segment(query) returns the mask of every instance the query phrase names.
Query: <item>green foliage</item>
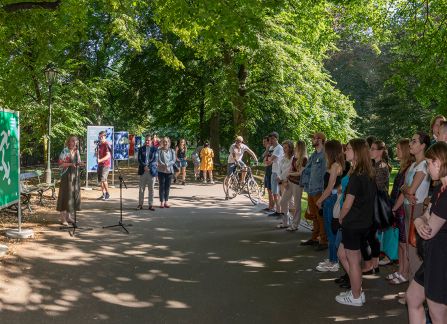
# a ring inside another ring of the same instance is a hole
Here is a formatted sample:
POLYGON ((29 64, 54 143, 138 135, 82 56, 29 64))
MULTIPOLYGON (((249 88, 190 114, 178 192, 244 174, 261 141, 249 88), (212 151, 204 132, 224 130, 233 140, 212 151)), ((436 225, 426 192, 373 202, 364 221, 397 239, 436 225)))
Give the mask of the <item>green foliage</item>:
MULTIPOLYGON (((116 129, 139 133, 152 131, 191 140, 212 139, 213 145, 228 146, 235 134, 242 134, 252 146, 257 145, 265 134, 273 130, 279 131, 282 138, 305 138, 314 131, 323 131, 330 137, 344 141, 353 136, 374 134, 390 143, 424 126, 435 111, 446 112, 447 96, 443 86, 446 82, 446 1, 335 0, 331 1, 245 0, 214 1, 156 0, 149 2, 141 0, 63 0, 55 10, 34 8, 12 11, 0 10, 0 106, 21 111, 23 153, 42 157, 42 138, 47 132, 48 108, 48 87, 42 71, 49 62, 54 62, 60 71, 59 80, 53 87, 53 150, 58 151, 68 133, 83 135, 88 124, 112 124, 116 129)), ((4 6, 17 1, 3 1, 4 6)))

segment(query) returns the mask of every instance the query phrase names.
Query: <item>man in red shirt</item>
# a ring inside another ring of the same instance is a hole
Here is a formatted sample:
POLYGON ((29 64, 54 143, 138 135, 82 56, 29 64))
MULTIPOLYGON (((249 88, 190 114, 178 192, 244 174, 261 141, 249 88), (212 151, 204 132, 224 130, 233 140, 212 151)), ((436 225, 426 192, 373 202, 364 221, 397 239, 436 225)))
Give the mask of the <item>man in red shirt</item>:
POLYGON ((108 184, 107 179, 111 164, 111 149, 109 144, 106 139, 106 132, 102 130, 99 134, 100 143, 98 144, 97 151, 98 167, 97 171, 98 177, 98 182, 100 182, 103 195, 99 199, 105 200, 109 200, 110 196, 108 189, 108 184))

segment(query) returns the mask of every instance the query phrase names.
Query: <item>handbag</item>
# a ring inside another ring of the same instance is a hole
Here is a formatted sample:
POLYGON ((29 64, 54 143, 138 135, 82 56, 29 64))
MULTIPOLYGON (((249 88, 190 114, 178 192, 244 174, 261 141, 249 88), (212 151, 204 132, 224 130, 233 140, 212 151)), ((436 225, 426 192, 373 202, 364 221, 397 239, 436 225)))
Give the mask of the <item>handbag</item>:
POLYGON ((338 192, 337 197, 335 204, 333 208, 333 216, 331 216, 335 219, 338 219, 341 209, 340 201, 341 203, 342 194, 338 192))
POLYGON ((409 228, 408 242, 411 246, 416 247, 417 245, 417 236, 416 229, 414 223, 414 215, 413 217, 414 211, 414 207, 412 204, 411 208, 411 212, 409 228))
POLYGON ((398 255, 399 233, 399 228, 395 227, 391 227, 380 233, 381 235, 380 234, 381 251, 391 260, 398 260, 398 255))
POLYGON ((338 192, 337 197, 335 204, 333 208, 333 212, 331 222, 331 229, 333 234, 335 235, 338 231, 341 226, 339 220, 339 216, 341 209, 340 203, 342 198, 342 194, 338 192))
POLYGON ((393 225, 394 221, 394 216, 392 212, 392 208, 389 196, 387 191, 379 190, 377 188, 374 206, 374 222, 378 227, 379 229, 384 230, 388 228, 393 225))

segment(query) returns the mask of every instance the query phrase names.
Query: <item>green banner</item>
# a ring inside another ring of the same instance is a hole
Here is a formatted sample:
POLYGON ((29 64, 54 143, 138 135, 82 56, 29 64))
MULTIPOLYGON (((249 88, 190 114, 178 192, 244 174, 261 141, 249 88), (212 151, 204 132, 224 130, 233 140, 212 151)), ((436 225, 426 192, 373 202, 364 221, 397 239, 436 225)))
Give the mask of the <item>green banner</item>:
POLYGON ((2 208, 18 202, 19 196, 19 174, 20 170, 19 165, 19 114, 16 112, 0 109, 0 208, 2 208))

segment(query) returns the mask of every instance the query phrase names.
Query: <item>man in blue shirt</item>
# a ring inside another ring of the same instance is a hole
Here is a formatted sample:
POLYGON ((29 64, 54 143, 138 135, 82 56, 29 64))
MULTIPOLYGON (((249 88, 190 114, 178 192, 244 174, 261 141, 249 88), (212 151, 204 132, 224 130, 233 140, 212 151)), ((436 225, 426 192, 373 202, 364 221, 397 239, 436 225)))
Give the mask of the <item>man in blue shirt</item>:
POLYGON ((301 245, 307 245, 316 246, 316 250, 323 250, 328 248, 326 232, 325 234, 323 217, 319 214, 319 209, 316 204, 324 189, 324 175, 326 172, 326 160, 324 150, 324 146, 326 139, 325 133, 318 132, 312 135, 312 146, 314 147, 315 151, 310 157, 301 176, 301 184, 308 196, 308 207, 305 215, 306 219, 312 220, 313 224, 312 236, 311 239, 301 242, 301 245))

